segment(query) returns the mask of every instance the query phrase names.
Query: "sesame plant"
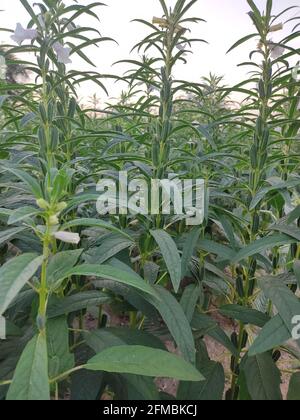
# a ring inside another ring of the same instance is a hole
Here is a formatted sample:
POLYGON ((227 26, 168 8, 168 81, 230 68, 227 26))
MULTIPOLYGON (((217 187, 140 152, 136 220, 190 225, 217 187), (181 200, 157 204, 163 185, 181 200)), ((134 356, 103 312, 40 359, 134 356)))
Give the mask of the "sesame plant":
POLYGON ((272 0, 261 11, 253 0, 247 0, 253 32, 235 43, 228 52, 252 43, 249 61, 238 65, 249 68, 248 78, 235 86, 224 86, 221 76, 211 74, 194 83, 176 79, 176 65, 188 62, 189 54, 199 52, 206 40, 193 38, 191 31, 195 24, 206 23, 202 17, 193 17, 197 0, 158 1, 162 13, 147 20, 137 19, 131 25, 142 25, 147 34, 133 48, 134 56, 122 61, 130 69, 123 75, 103 74, 94 66, 92 50, 109 41, 112 48, 119 48, 110 37, 102 35, 98 28, 103 4, 98 2, 82 5, 76 1, 44 0, 34 4, 28 0, 19 0, 28 15, 28 22, 17 23, 15 30, 1 28, 10 35, 11 43, 2 45, 0 52, 0 327, 5 326, 5 337, 0 342, 0 399, 5 400, 263 400, 300 400, 299 303, 300 271, 299 132, 300 86, 298 71, 299 18, 292 15, 296 8, 288 8, 275 16, 272 0), (152 215, 141 210, 149 198, 142 193, 142 186, 166 180, 204 180, 203 212, 195 213, 195 201, 184 215, 176 214, 176 199, 172 196, 169 212, 163 212, 163 202, 152 215), (106 78, 123 83, 125 89, 117 103, 107 103, 103 109, 96 93, 88 99, 88 107, 80 106, 78 87, 92 81, 101 95, 107 94, 106 78), (129 192, 129 210, 121 199, 114 201, 109 189, 101 187, 103 181, 116 182, 121 192, 120 172, 135 186, 129 192), (294 29, 278 43, 272 40, 292 21, 294 29), (76 70, 73 61, 75 55, 93 70, 76 70), (176 381, 176 390, 168 391, 169 378, 176 381), (193 216, 202 221, 194 226, 187 222, 193 216), (101 194, 107 197, 104 207, 98 207, 101 194), (244 96, 239 104, 233 99, 237 93, 244 96), (80 26, 83 19, 91 21, 90 26, 80 26), (157 378, 163 378, 164 386, 158 384, 157 378), (281 386, 284 379, 288 392, 281 386))

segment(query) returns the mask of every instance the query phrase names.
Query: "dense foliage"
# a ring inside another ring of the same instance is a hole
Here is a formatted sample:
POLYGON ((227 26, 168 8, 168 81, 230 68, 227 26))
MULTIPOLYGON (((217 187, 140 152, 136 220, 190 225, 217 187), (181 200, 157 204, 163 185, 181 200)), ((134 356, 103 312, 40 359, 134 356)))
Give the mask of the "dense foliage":
POLYGON ((77 21, 86 15, 97 23, 102 3, 83 6, 75 2, 67 6, 60 0, 45 0, 32 6, 28 0, 19 0, 30 16, 27 28, 17 28, 11 45, 2 45, 0 55, 7 66, 0 82, 1 129, 0 136, 0 315, 6 319, 7 339, 0 342, 0 398, 10 400, 46 400, 53 399, 96 400, 104 396, 116 399, 162 400, 176 398, 182 400, 263 400, 300 399, 299 300, 300 274, 299 127, 300 80, 295 64, 300 52, 292 46, 300 37, 298 18, 290 35, 275 44, 271 37, 290 19, 291 7, 274 17, 272 0, 267 0, 263 14, 252 0, 247 0, 254 32, 239 41, 227 52, 246 44, 253 47, 248 62, 240 65, 249 67, 249 79, 231 88, 223 86, 222 78, 212 74, 197 83, 173 79, 174 68, 179 61, 187 62, 195 44, 207 41, 190 38, 189 26, 204 23, 199 17, 189 17, 196 0, 178 0, 172 9, 161 0, 162 14, 150 21, 136 20, 145 27, 145 38, 134 46, 141 58, 123 60, 131 69, 122 77, 69 69, 68 63, 74 54, 92 66, 87 47, 113 41, 103 37, 96 28, 78 26, 77 21), (129 213, 99 215, 96 208, 98 181, 105 178, 117 179, 119 171, 126 171, 130 179, 165 179, 175 174, 182 179, 204 179, 206 187, 204 220, 201 226, 187 226, 184 216, 162 214, 152 215, 129 213), (79 84, 91 81, 104 92, 107 77, 125 81, 127 89, 118 103, 107 106, 100 116, 96 96, 91 101, 95 106, 87 109, 80 106, 76 92, 79 84), (179 385, 171 395, 158 386, 157 377, 175 379, 179 385), (209 344, 213 340, 223 347, 223 357, 216 360, 209 344), (283 374, 289 378, 289 395, 280 388, 283 374), (235 94, 244 95, 240 105, 231 101, 235 94), (18 83, 17 73, 23 75, 22 83, 18 83), (292 367, 286 368, 286 359, 292 367))

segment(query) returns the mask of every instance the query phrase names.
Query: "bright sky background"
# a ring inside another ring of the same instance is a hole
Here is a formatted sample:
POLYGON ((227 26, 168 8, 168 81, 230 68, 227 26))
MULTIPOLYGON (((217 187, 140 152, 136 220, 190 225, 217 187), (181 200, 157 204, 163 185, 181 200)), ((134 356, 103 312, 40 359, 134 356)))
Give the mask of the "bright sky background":
MULTIPOLYGON (((246 0, 198 0, 191 10, 191 16, 204 18, 208 23, 193 25, 192 36, 206 39, 210 45, 195 43, 193 48, 194 54, 188 56, 188 64, 179 64, 176 70, 175 77, 190 81, 199 82, 202 76, 206 76, 210 71, 219 75, 224 75, 226 84, 231 85, 244 80, 247 69, 237 67, 238 62, 249 61, 248 53, 255 47, 257 40, 253 39, 227 56, 226 52, 233 43, 243 36, 253 32, 253 27, 248 15, 249 7, 246 0)), ((148 33, 148 29, 139 23, 131 22, 133 18, 139 18, 151 20, 153 16, 162 16, 159 0, 104 0, 108 7, 101 7, 97 8, 100 19, 100 23, 89 17, 80 22, 80 26, 91 26, 99 28, 102 35, 112 37, 118 42, 119 46, 113 43, 101 43, 99 48, 89 48, 87 52, 97 66, 97 72, 106 73, 122 74, 127 67, 123 65, 111 66, 118 60, 136 57, 130 54, 131 47, 148 33)), ((0 13, 0 27, 6 27, 14 29, 17 22, 22 23, 25 27, 29 19, 19 0, 1 0, 1 8, 5 11, 0 13)), ((80 96, 85 98, 95 93, 104 101, 106 101, 105 94, 95 85, 86 84, 80 88, 80 96)), ((299 0, 273 0, 275 13, 291 6, 299 4, 299 0)), ((106 85, 111 97, 119 96, 124 85, 107 80, 106 85)), ((295 22, 286 25, 284 31, 274 34, 273 40, 278 41, 289 33, 295 22)), ((87 70, 88 66, 82 64, 81 60, 74 57, 72 67, 87 70)), ((256 4, 262 9, 266 6, 266 0, 256 0, 256 4)), ((287 16, 292 17, 300 14, 295 8, 287 16)), ((82 0, 78 2, 87 6, 92 1, 82 0)), ((169 5, 173 5, 176 0, 166 0, 169 5)), ((7 40, 7 35, 2 34, 2 43, 7 40)), ((65 4, 70 4, 73 0, 65 0, 65 4)))

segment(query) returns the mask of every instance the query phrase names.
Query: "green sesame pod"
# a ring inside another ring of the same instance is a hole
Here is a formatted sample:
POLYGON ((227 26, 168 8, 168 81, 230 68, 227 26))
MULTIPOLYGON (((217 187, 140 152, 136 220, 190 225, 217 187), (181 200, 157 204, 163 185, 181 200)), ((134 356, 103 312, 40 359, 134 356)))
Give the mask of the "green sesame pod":
POLYGON ((160 150, 159 143, 158 141, 154 141, 152 145, 152 161, 155 167, 159 167, 160 163, 160 150))
POLYGON ((256 212, 253 217, 252 233, 255 234, 257 234, 259 230, 260 222, 260 218, 258 214, 256 212))
POLYGON ((247 332, 245 331, 243 332, 242 345, 242 349, 244 349, 247 345, 249 336, 247 332))
POLYGON ((262 79, 259 82, 259 94, 261 99, 265 99, 266 97, 266 95, 264 83, 262 79))
POLYGON ((265 165, 267 161, 268 155, 266 152, 264 152, 261 157, 259 167, 261 170, 264 169, 265 165))
POLYGON ((38 138, 40 146, 41 151, 44 152, 47 150, 46 139, 45 131, 43 127, 39 127, 38 132, 38 138))
POLYGON ((71 98, 70 103, 69 101, 68 116, 70 118, 74 118, 76 109, 77 103, 75 98, 71 98))
POLYGON ((230 368, 232 373, 235 373, 236 369, 236 359, 233 355, 231 358, 230 368))
POLYGON ((48 121, 51 123, 53 119, 54 113, 54 106, 53 101, 50 101, 48 105, 48 111, 47 109, 48 115, 48 121))
POLYGON ((264 128, 263 135, 263 143, 262 141, 263 148, 266 148, 268 145, 269 144, 270 132, 268 128, 266 128, 265 130, 264 128))
POLYGON ((237 292, 240 298, 244 298, 245 296, 245 294, 243 282, 242 278, 239 276, 238 278, 237 276, 236 282, 236 286, 237 292))
POLYGON ((45 124, 49 123, 48 122, 47 114, 45 108, 43 104, 40 104, 39 107, 39 111, 41 118, 42 122, 45 124))
POLYGON ((257 149, 255 145, 253 145, 250 150, 250 156, 251 164, 252 168, 256 168, 257 166, 257 149))
POLYGON ((255 274, 257 267, 257 262, 256 260, 252 260, 250 267, 249 274, 250 277, 254 277, 255 275, 255 274))
POLYGON ((263 125, 263 121, 261 117, 260 116, 257 118, 256 125, 256 134, 260 137, 262 137, 264 128, 263 125))
POLYGON ((253 295, 255 287, 256 281, 257 280, 253 279, 249 282, 249 288, 248 297, 253 295))
POLYGON ((53 126, 52 128, 51 126, 51 146, 52 150, 54 150, 58 147, 59 143, 59 132, 57 128, 58 127, 53 126))
POLYGON ((60 116, 64 116, 64 110, 63 106, 61 102, 57 102, 57 107, 58 113, 60 116))
POLYGON ((231 341, 233 345, 237 348, 238 348, 238 336, 236 332, 233 332, 231 336, 231 341))

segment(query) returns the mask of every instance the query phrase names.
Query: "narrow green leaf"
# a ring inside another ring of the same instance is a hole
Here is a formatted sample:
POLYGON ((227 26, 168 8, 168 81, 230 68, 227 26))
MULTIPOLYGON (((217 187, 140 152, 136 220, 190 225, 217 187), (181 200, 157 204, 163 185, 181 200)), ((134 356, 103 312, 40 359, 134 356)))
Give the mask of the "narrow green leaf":
POLYGON ((198 383, 191 383, 181 382, 177 396, 177 399, 191 401, 191 400, 200 401, 221 401, 223 397, 224 390, 225 384, 225 375, 223 367, 221 364, 213 361, 204 361, 197 365, 198 368, 202 373, 206 380, 198 383))
POLYGON ((281 377, 280 372, 273 361, 271 355, 267 353, 262 354, 254 357, 248 357, 244 366, 244 371, 246 376, 247 386, 252 399, 259 401, 280 401, 282 398, 280 387, 281 383, 281 377))
POLYGON ((98 291, 85 291, 87 292, 82 292, 60 299, 55 297, 51 298, 48 306, 48 310, 47 314, 50 319, 53 318, 58 317, 62 315, 71 313, 86 309, 90 306, 98 306, 107 303, 111 300, 110 296, 102 292, 98 291))
POLYGON ((260 253, 264 251, 273 247, 285 245, 295 243, 295 239, 283 234, 274 234, 276 235, 269 236, 258 240, 245 247, 234 256, 231 262, 235 264, 247 258, 260 253))
POLYGON ((48 376, 48 367, 47 344, 45 336, 41 334, 34 337, 26 346, 17 365, 14 376, 7 395, 7 400, 24 401, 37 401, 50 400, 50 392, 48 376))
POLYGON ((181 268, 181 274, 183 278, 188 272, 188 268, 194 253, 200 234, 200 229, 198 228, 194 228, 189 234, 186 239, 186 241, 183 250, 181 268))
POLYGON ((195 355, 196 353, 194 340, 190 324, 181 306, 172 294, 163 287, 156 285, 154 287, 158 297, 160 298, 154 298, 151 296, 147 297, 147 301, 151 303, 159 312, 167 326, 179 349, 184 358, 191 363, 195 363, 195 355))
POLYGON ((181 259, 177 248, 175 243, 170 235, 166 232, 162 230, 158 230, 154 231, 151 231, 151 235, 153 236, 159 247, 171 278, 172 283, 176 294, 179 289, 182 277, 181 268, 181 259))
POLYGON ((180 301, 180 305, 181 305, 188 320, 190 322, 192 321, 196 306, 200 298, 202 290, 200 285, 196 285, 192 284, 188 286, 187 286, 184 291, 182 297, 180 301))
POLYGON ((66 274, 74 267, 83 251, 82 248, 78 250, 70 251, 64 251, 56 254, 50 258, 47 268, 47 280, 48 286, 50 290, 54 290, 60 286, 60 280, 65 277, 66 274))
POLYGON ((147 283, 137 274, 133 274, 123 271, 120 269, 106 265, 99 265, 86 264, 75 267, 68 272, 64 277, 65 278, 75 275, 80 276, 94 276, 109 280, 112 280, 121 283, 125 284, 146 293, 150 295, 156 296, 156 293, 152 286, 147 283))
POLYGON ((10 216, 8 220, 8 225, 12 225, 27 219, 38 214, 39 212, 40 211, 31 206, 27 206, 19 208, 13 212, 10 216))
POLYGON ((70 228, 79 226, 86 227, 96 227, 106 229, 110 231, 118 233, 127 238, 131 240, 133 239, 125 232, 117 228, 111 224, 107 222, 101 220, 95 219, 90 219, 84 218, 82 219, 76 219, 69 222, 68 222, 62 226, 62 230, 65 230, 70 228))
POLYGON ((61 317, 52 320, 48 320, 47 325, 47 345, 48 351, 49 377, 52 378, 56 377, 61 374, 72 369, 75 363, 74 355, 70 353, 69 348, 69 331, 67 322, 66 317, 61 317))
POLYGON ((281 317, 277 315, 270 320, 264 327, 259 334, 252 345, 249 350, 249 356, 254 356, 258 354, 264 353, 284 344, 291 338, 291 334, 281 317))
POLYGON ((205 314, 195 313, 192 322, 192 326, 196 331, 200 332, 204 335, 208 335, 209 336, 221 344, 230 351, 233 355, 238 356, 238 352, 236 347, 233 344, 230 339, 227 335, 217 323, 217 322, 205 314))
POLYGON ((6 229, 1 231, 0 232, 0 245, 1 245, 15 238, 19 233, 23 232, 28 229, 25 227, 17 227, 15 228, 6 229))
POLYGON ((95 353, 99 353, 107 348, 110 348, 114 346, 131 345, 138 345, 165 350, 163 342, 154 336, 144 331, 121 327, 109 327, 98 330, 84 333, 84 338, 89 347, 94 350, 95 353))
POLYGON ((38 258, 36 254, 25 254, 18 257, 12 259, 0 268, 0 315, 4 314, 10 304, 15 298, 24 286, 33 276, 41 265, 44 257, 40 256, 38 258))
POLYGON ((220 308, 219 311, 221 314, 234 320, 240 321, 245 324, 249 324, 257 326, 261 328, 265 326, 265 324, 271 319, 267 315, 263 313, 256 310, 238 305, 225 305, 220 308))
POLYGON ((271 277, 265 277, 259 280, 259 284, 266 296, 266 297, 270 299, 276 307, 288 330, 289 330, 292 336, 294 328, 293 320, 294 316, 300 315, 300 301, 286 285, 279 279, 271 277))
POLYGON ((94 371, 98 370, 102 371, 120 373, 126 373, 154 377, 164 377, 197 382, 203 380, 203 377, 195 367, 179 357, 166 351, 140 346, 116 346, 104 350, 88 361, 84 368, 94 371))
POLYGON ((239 46, 251 39, 257 36, 257 33, 253 34, 251 34, 244 37, 234 44, 227 52, 227 54, 234 50, 235 49, 239 46))

